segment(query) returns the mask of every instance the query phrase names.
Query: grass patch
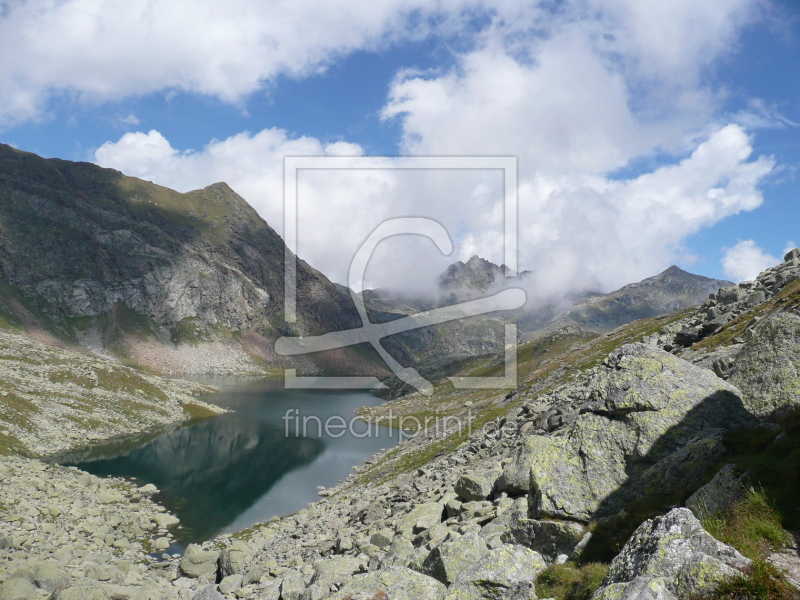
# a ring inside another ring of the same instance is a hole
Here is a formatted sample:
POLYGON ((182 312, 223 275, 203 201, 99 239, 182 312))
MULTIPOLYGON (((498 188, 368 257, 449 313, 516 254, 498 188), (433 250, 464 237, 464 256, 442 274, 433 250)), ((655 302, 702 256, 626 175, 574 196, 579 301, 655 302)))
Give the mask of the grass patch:
POLYGON ((787 582, 776 568, 762 561, 756 561, 753 566, 742 575, 722 584, 711 593, 700 596, 694 596, 689 600, 800 600, 800 592, 787 582))
POLYGON ((553 565, 549 567, 538 576, 536 584, 537 595, 542 598, 555 598, 559 600, 588 600, 599 587, 608 569, 608 565, 600 563, 590 563, 579 566, 573 563, 568 563, 563 565, 553 565))
POLYGON ((181 405, 188 420, 204 419, 217 416, 220 414, 202 405, 192 403, 181 405))
POLYGON ((721 515, 709 517, 703 520, 704 527, 712 536, 732 546, 749 558, 756 561, 764 558, 770 551, 783 549, 791 542, 791 538, 782 525, 782 516, 771 502, 763 490, 750 487, 742 500, 736 503, 730 511, 721 515))

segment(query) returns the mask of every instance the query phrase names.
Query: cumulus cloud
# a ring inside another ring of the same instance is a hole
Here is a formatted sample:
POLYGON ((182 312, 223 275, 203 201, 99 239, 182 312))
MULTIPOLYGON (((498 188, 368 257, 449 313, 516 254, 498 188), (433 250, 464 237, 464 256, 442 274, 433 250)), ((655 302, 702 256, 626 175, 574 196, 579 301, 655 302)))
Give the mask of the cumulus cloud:
MULTIPOLYGON (((744 25, 756 18, 759 0, 653 3, 630 0, 574 0, 554 9, 552 3, 493 2, 490 7, 493 18, 474 37, 473 47, 459 55, 452 70, 427 73, 400 71, 394 80, 381 114, 386 120, 398 120, 402 128, 401 151, 414 155, 498 155, 519 157, 520 267, 535 270, 532 293, 544 296, 585 289, 606 291, 653 274, 688 255, 681 245, 686 237, 729 216, 757 208, 763 200, 758 186, 775 167, 771 157, 752 157, 752 139, 741 123, 723 120, 721 94, 705 78, 719 58, 731 52, 744 25), (636 169, 637 160, 657 166, 636 169)), ((342 283, 355 247, 384 219, 394 216, 431 216, 445 225, 455 242, 454 256, 444 259, 426 242, 403 243, 394 239, 380 246, 368 270, 371 285, 389 285, 398 275, 407 283, 429 279, 449 262, 476 254, 502 263, 502 180, 497 173, 408 173, 381 169, 365 171, 305 173, 300 184, 300 256, 342 283)), ((363 149, 353 144, 326 145, 311 137, 292 137, 277 128, 254 133, 241 133, 194 152, 175 149, 159 132, 129 134, 98 149, 96 162, 184 190, 224 180, 241 192, 279 232, 282 219, 282 160, 285 155, 360 155, 363 149)), ((437 9, 457 13, 466 5, 453 2, 437 9)))
POLYGON ((81 101, 103 101, 162 91, 188 91, 211 95, 228 102, 236 102, 273 81, 280 74, 298 78, 323 70, 332 60, 359 49, 377 49, 395 40, 422 37, 434 26, 439 32, 458 27, 463 11, 481 2, 406 0, 322 0, 273 0, 265 3, 248 0, 172 0, 163 3, 150 0, 19 0, 0 4, 0 55, 7 59, 0 61, 0 125, 40 117, 54 94, 81 101))
POLYGON ((754 240, 746 240, 738 243, 734 247, 724 249, 725 255, 722 260, 723 269, 724 273, 736 282, 755 279, 757 275, 767 268, 778 264, 780 260, 761 249, 754 240))

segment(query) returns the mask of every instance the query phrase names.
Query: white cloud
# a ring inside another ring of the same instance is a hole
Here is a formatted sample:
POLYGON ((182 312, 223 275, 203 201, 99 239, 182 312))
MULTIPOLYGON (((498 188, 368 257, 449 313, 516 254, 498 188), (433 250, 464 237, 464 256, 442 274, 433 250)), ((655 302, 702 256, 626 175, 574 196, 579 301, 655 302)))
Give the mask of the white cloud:
POLYGON ((123 124, 129 125, 133 125, 135 126, 140 124, 140 120, 133 114, 129 114, 129 115, 120 119, 123 124))
MULTIPOLYGON (((650 275, 689 255, 682 247, 684 238, 729 216, 757 208, 763 200, 758 185, 775 167, 771 157, 753 157, 751 140, 743 127, 733 122, 721 125, 719 94, 703 80, 719 57, 727 55, 759 4, 757 0, 722 0, 707 2, 642 3, 637 0, 572 1, 554 15, 550 4, 493 3, 496 19, 477 35, 475 48, 459 56, 457 66, 444 73, 401 72, 393 82, 382 115, 401 121, 403 152, 421 155, 510 155, 519 157, 520 228, 520 267, 536 270, 533 293, 551 294, 583 288, 609 290, 650 275), (660 156, 656 167, 631 169, 630 164, 660 156)), ((394 240, 380 247, 371 265, 371 284, 386 285, 393 274, 404 274, 406 281, 421 281, 452 260, 479 254, 496 262, 502 262, 500 180, 490 173, 405 175, 381 171, 307 174, 301 182, 301 256, 340 282, 344 281, 349 258, 357 245, 383 218, 421 214, 439 219, 453 235, 457 247, 452 259, 442 259, 425 243, 403 244, 394 240)), ((349 144, 326 146, 312 137, 293 138, 276 128, 254 134, 245 133, 210 143, 198 152, 176 151, 159 132, 129 134, 98 149, 96 162, 184 190, 224 180, 251 202, 279 232, 282 218, 282 160, 285 155, 361 154, 361 147, 349 144)))
POLYGON ((769 254, 759 247, 754 240, 747 240, 737 243, 734 247, 724 249, 725 253, 722 262, 724 273, 735 281, 753 280, 764 270, 781 262, 778 258, 769 254))
POLYGON ((380 48, 393 40, 424 36, 434 21, 437 32, 457 27, 462 8, 479 2, 408 0, 273 0, 267 3, 250 0, 172 0, 163 3, 150 0, 24 0, 0 4, 0 106, 0 125, 39 117, 52 96, 61 95, 83 101, 105 101, 163 91, 180 90, 212 95, 228 102, 238 102, 282 74, 299 78, 323 70, 332 61, 355 50, 380 48))
POLYGON ((790 252, 798 247, 796 243, 793 241, 788 241, 783 251, 784 256, 790 252))

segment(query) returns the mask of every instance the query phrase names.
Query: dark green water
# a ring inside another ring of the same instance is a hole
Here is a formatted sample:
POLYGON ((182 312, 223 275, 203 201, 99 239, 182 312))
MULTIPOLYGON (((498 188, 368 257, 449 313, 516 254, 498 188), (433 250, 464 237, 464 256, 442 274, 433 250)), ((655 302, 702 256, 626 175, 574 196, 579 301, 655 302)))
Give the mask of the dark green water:
POLYGON ((380 400, 365 392, 350 391, 284 390, 282 385, 256 378, 203 378, 204 382, 217 386, 221 392, 202 399, 236 411, 169 431, 124 438, 59 457, 59 464, 72 465, 99 476, 121 476, 156 485, 162 493, 156 498, 181 519, 181 525, 174 533, 181 545, 206 540, 219 533, 237 531, 275 516, 292 513, 318 499, 317 486, 331 487, 352 472, 352 467, 364 461, 378 450, 398 444, 398 433, 383 427, 367 429, 366 424, 360 423, 342 432, 334 426, 327 432, 310 416, 318 417, 323 424, 331 417, 338 416, 349 422, 359 407, 380 404, 380 400), (287 423, 284 417, 290 409, 298 409, 301 426, 298 431, 293 420, 287 423), (302 417, 309 417, 305 431, 302 426, 302 417))

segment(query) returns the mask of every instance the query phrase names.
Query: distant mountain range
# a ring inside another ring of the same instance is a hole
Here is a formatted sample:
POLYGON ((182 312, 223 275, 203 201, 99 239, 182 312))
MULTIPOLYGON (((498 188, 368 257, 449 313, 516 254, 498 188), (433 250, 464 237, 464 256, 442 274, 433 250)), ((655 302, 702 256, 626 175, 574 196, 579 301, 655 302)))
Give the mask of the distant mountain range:
MULTIPOLYGON (((284 240, 238 195, 223 182, 184 194, 92 164, 43 158, 0 144, 0 327, 55 345, 111 354, 129 363, 162 372, 231 372, 274 373, 287 366, 308 374, 339 373, 385 376, 390 372, 369 347, 354 347, 290 359, 276 355, 273 342, 282 335, 313 335, 362 326, 348 289, 335 283, 303 261, 298 259, 298 322, 290 325, 284 322, 284 240)), ((672 267, 663 273, 609 294, 590 294, 565 304, 484 316, 407 332, 383 340, 387 348, 402 364, 433 368, 478 355, 495 353, 502 342, 502 324, 514 321, 522 334, 571 324, 601 332, 637 319, 667 312, 702 302, 708 294, 731 283, 704 278, 672 267)), ((440 277, 440 298, 425 299, 383 289, 362 292, 372 321, 381 322, 492 293, 505 284, 505 268, 476 256, 450 266, 440 277)))

